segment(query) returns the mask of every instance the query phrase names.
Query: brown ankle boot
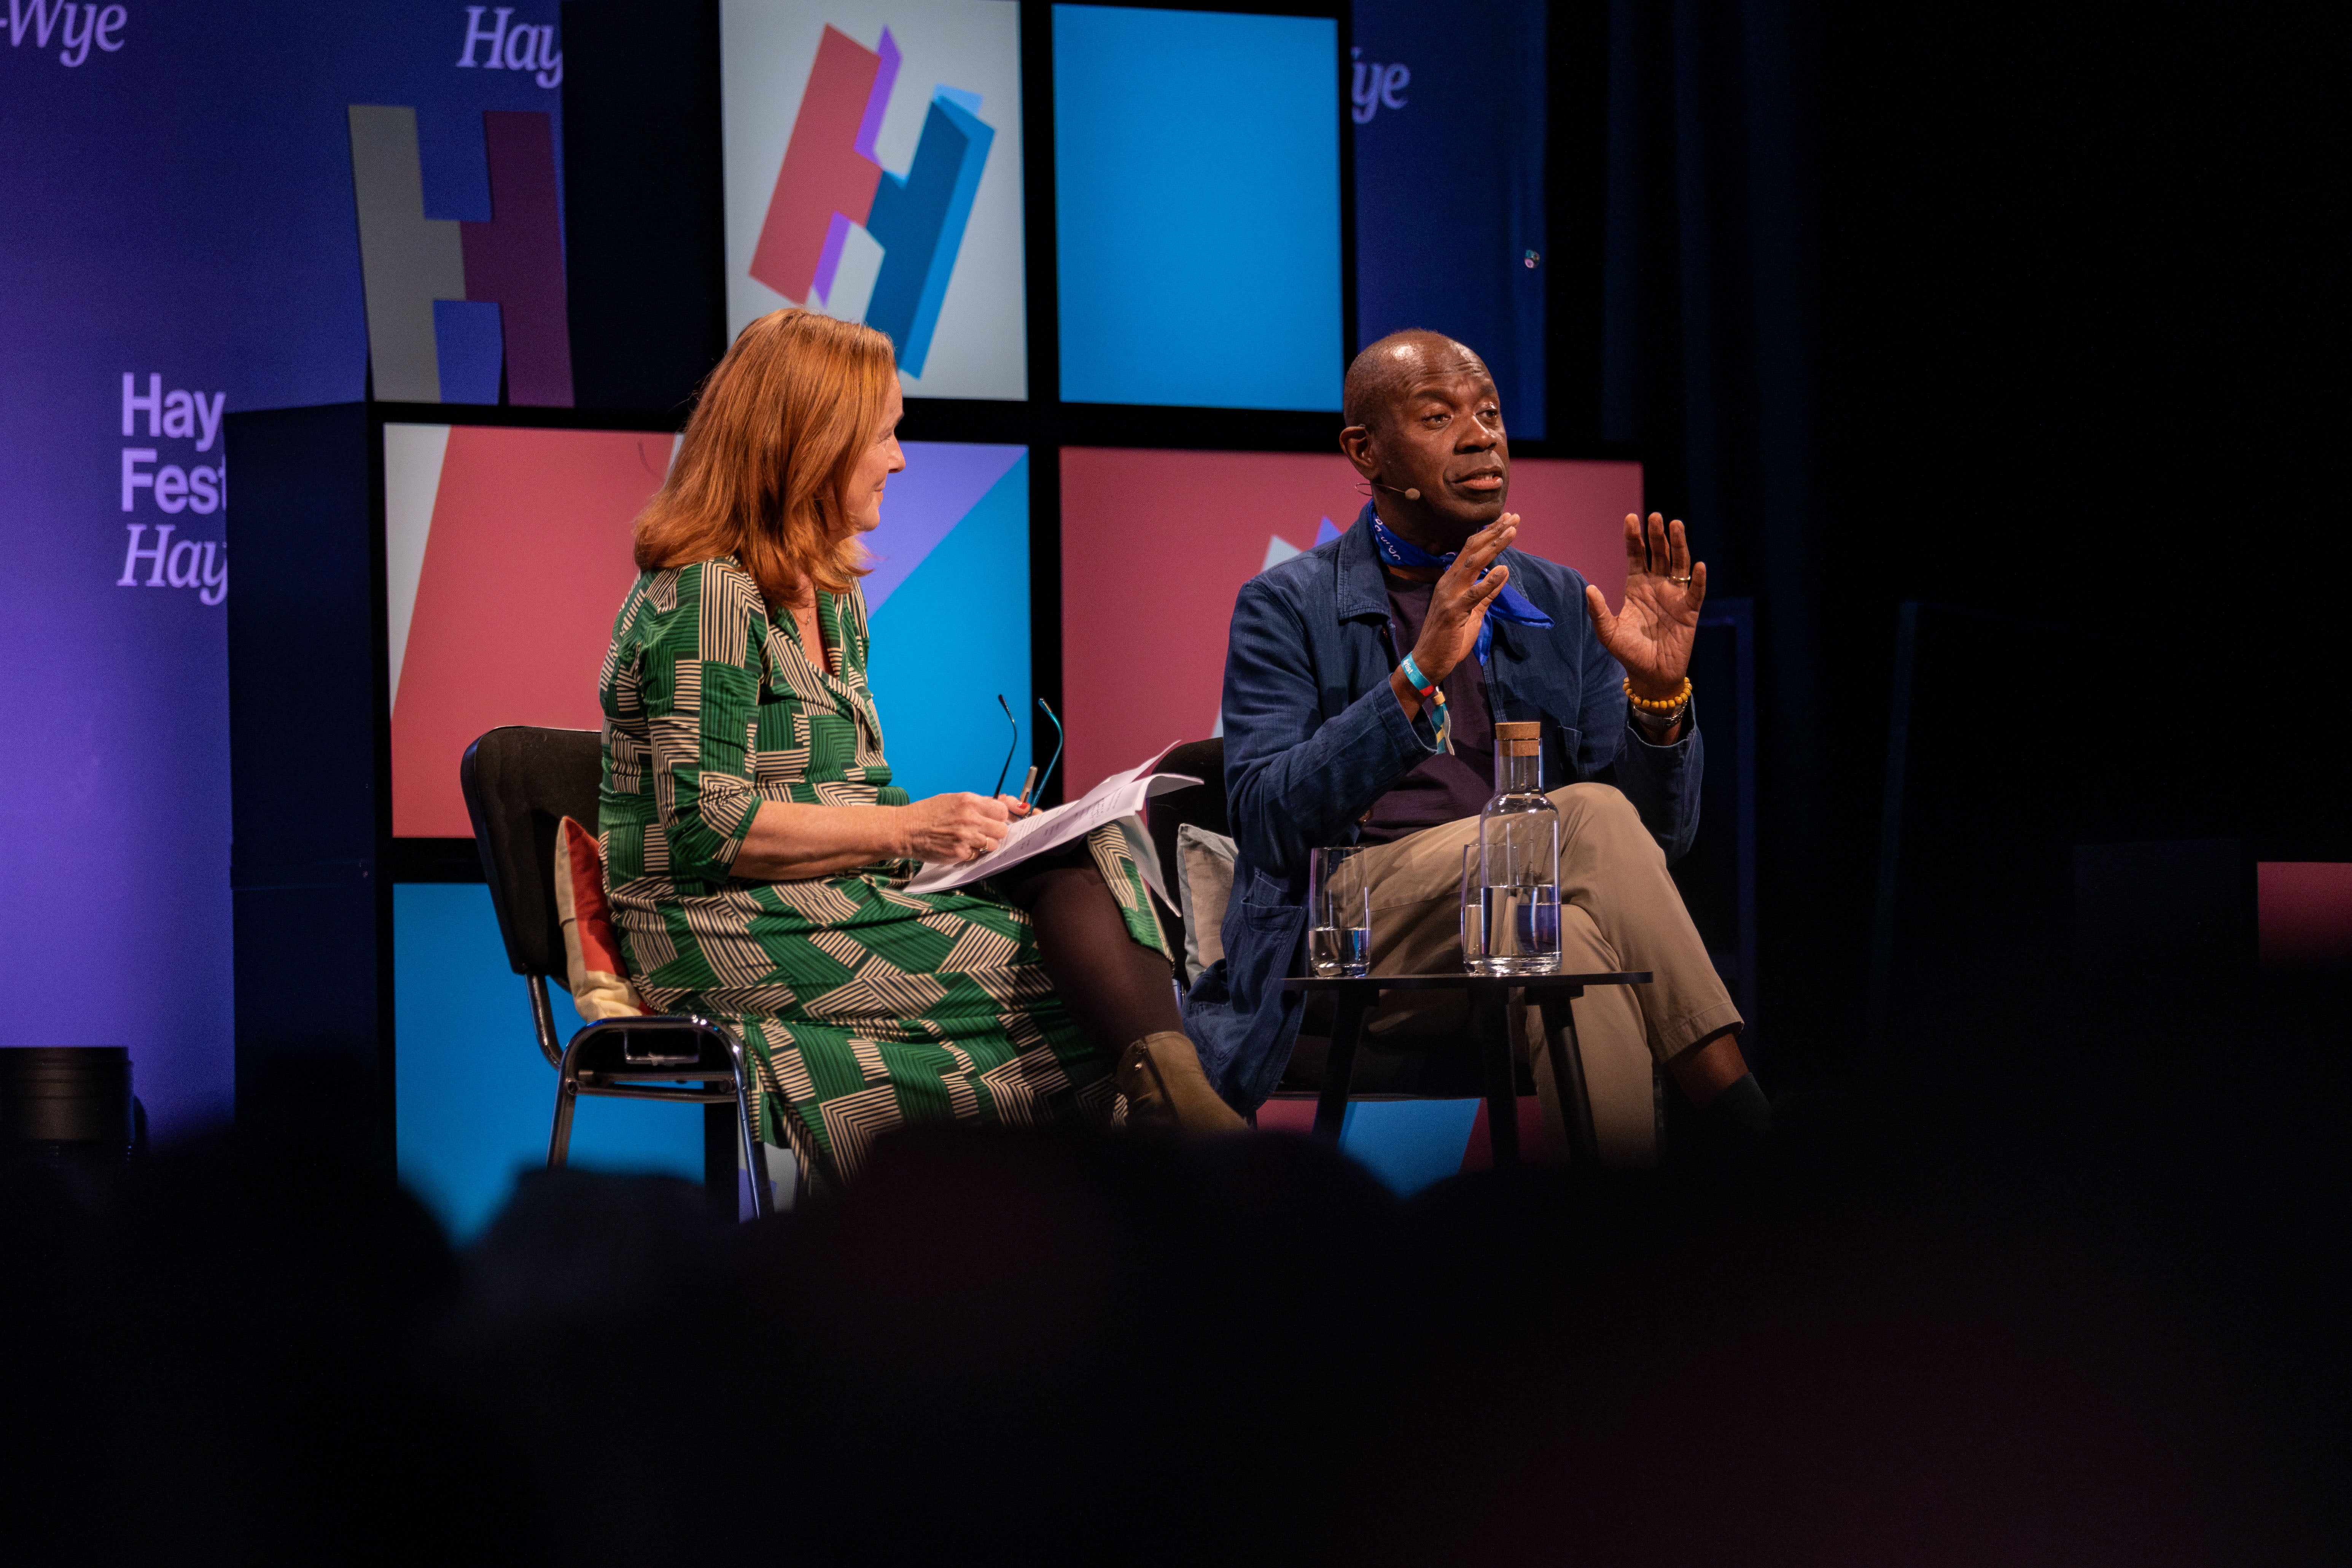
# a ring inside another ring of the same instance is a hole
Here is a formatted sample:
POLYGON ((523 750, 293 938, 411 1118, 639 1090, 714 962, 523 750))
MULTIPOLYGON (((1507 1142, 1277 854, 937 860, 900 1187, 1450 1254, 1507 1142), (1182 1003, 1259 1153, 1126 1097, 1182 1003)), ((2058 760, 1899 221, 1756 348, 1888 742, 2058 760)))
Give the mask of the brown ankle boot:
POLYGON ((1129 1125, 1171 1127, 1193 1137, 1246 1131, 1246 1122, 1218 1096, 1206 1078, 1192 1041, 1182 1033, 1160 1032, 1131 1043, 1121 1055, 1115 1076, 1116 1086, 1126 1098, 1129 1125))

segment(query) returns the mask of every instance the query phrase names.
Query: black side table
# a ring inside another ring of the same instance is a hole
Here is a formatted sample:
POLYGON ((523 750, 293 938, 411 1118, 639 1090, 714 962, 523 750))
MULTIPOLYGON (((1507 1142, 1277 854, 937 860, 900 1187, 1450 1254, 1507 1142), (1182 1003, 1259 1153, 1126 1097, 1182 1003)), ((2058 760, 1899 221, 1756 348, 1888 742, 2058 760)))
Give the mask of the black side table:
POLYGON ((1507 1013, 1510 992, 1529 993, 1540 1010, 1549 1063, 1559 1092, 1573 1160, 1580 1165, 1597 1162, 1597 1142, 1573 1017, 1572 1004, 1587 986, 1641 984, 1652 981, 1651 971, 1538 975, 1488 976, 1465 973, 1391 976, 1291 978, 1283 983, 1286 991, 1334 993, 1335 1021, 1313 1128, 1314 1137, 1336 1145, 1344 1120, 1354 1058, 1367 1016, 1387 991, 1462 989, 1469 992, 1474 1044, 1483 1062, 1494 1162, 1498 1169, 1519 1163, 1516 1086, 1509 1044, 1507 1013))

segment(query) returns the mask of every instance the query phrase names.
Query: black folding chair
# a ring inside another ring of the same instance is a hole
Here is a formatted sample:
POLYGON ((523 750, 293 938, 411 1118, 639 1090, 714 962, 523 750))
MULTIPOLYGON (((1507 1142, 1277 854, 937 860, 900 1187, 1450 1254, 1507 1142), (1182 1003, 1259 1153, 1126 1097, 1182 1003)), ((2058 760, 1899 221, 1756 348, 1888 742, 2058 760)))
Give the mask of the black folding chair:
POLYGON ((753 1212, 763 1216, 773 1209, 764 1147, 756 1118, 757 1089, 743 1044, 715 1022, 688 1014, 592 1021, 563 1044, 558 1041, 548 981, 567 974, 555 886, 555 845, 561 819, 567 816, 593 828, 597 819, 601 760, 598 732, 505 725, 484 734, 467 749, 461 765, 461 784, 510 967, 526 981, 538 1044, 560 1077, 547 1163, 553 1168, 566 1163, 574 1104, 582 1094, 733 1107, 741 1162, 750 1172, 753 1212))

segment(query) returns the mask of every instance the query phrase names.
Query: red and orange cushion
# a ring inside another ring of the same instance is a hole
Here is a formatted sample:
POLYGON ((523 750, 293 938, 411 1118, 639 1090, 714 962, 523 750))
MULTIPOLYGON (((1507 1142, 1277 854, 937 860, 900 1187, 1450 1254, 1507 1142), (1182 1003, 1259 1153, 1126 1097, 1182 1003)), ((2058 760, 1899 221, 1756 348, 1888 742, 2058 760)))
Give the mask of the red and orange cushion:
POLYGON ((579 1015, 586 1020, 644 1016, 647 1010, 627 977, 604 890, 603 857, 596 837, 568 815, 560 822, 555 848, 555 888, 565 952, 567 979, 579 1015))

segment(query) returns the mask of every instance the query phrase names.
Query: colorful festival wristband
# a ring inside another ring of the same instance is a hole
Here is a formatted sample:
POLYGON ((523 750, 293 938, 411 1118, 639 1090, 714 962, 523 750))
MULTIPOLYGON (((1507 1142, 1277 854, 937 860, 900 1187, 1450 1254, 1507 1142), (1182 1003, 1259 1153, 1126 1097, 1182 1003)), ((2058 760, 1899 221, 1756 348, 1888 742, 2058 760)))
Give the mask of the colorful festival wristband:
POLYGON ((1421 670, 1410 652, 1401 659, 1400 668, 1413 689, 1433 705, 1432 724, 1439 750, 1451 753, 1450 727, 1450 710, 1442 689, 1421 670))

